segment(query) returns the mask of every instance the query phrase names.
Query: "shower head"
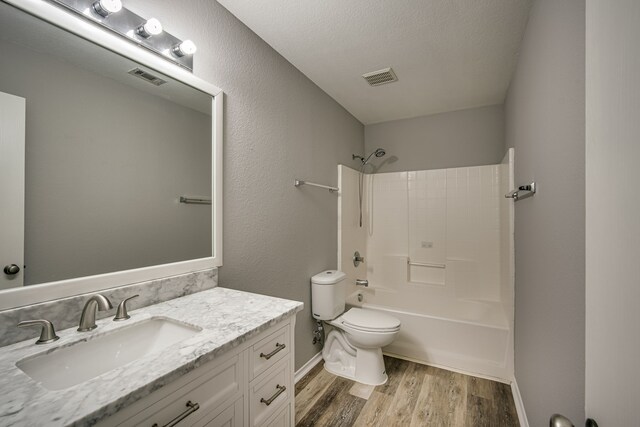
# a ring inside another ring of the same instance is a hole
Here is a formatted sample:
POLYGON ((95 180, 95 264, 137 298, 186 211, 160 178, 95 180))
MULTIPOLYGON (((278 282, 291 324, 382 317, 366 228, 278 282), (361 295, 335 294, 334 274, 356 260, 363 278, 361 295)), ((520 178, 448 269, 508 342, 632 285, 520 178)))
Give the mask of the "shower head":
POLYGON ((374 155, 378 158, 382 157, 386 154, 385 150, 381 148, 377 148, 375 151, 370 154, 365 158, 361 156, 353 154, 351 159, 359 159, 361 162, 363 166, 367 164, 372 156, 374 155))
POLYGON ((386 155, 386 151, 382 148, 378 148, 368 155, 366 159, 362 156, 357 155, 353 154, 352 157, 353 160, 358 159, 360 160, 362 164, 360 168, 359 179, 358 191, 359 201, 359 226, 362 227, 363 223, 362 207, 363 183, 363 177, 365 168, 372 156, 380 158, 386 155))
POLYGON ((375 157, 379 158, 385 155, 386 153, 386 151, 384 149, 380 148, 378 148, 367 157, 365 161, 364 159, 362 162, 363 166, 367 164, 372 156, 375 155, 375 157))

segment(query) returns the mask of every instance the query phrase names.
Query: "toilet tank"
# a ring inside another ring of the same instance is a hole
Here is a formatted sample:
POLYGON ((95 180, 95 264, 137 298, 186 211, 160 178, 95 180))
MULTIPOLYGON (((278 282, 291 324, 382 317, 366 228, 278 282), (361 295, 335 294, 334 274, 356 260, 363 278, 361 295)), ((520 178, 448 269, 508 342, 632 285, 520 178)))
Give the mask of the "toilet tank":
POLYGON ((344 312, 345 306, 345 300, 346 274, 340 271, 334 270, 329 270, 316 274, 311 278, 312 294, 312 314, 315 319, 322 320, 330 320, 334 319, 344 312))

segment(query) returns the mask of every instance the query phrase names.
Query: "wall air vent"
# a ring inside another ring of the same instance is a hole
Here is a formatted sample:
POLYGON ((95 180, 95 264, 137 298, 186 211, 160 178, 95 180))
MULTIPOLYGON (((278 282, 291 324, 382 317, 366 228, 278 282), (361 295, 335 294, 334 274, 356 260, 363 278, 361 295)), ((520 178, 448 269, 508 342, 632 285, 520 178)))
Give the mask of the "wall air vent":
POLYGON ((384 84, 399 81, 395 73, 391 67, 384 69, 364 74, 361 76, 372 86, 378 86, 384 84))
POLYGON ((166 83, 166 81, 155 76, 139 68, 135 68, 127 72, 130 74, 150 83, 155 84, 153 85, 159 86, 166 83))

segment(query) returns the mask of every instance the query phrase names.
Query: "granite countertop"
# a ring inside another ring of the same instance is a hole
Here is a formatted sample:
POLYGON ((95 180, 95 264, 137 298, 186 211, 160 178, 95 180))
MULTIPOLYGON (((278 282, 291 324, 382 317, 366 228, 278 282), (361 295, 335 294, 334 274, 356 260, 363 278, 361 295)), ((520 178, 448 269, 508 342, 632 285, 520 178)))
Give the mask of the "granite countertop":
POLYGON ((130 312, 131 318, 125 322, 114 322, 109 318, 97 321, 98 328, 90 332, 80 333, 74 328, 56 332, 61 338, 53 344, 38 346, 31 340, 0 348, 0 426, 44 425, 51 426, 88 425, 114 414, 132 403, 251 338, 273 325, 301 310, 303 305, 299 302, 217 287, 212 289, 146 307, 130 312), (28 376, 16 366, 16 362, 25 358, 54 351, 58 348, 67 347, 82 341, 91 340, 115 330, 154 317, 171 318, 201 328, 200 332, 157 353, 153 353, 80 384, 66 389, 53 391, 47 390, 28 376))

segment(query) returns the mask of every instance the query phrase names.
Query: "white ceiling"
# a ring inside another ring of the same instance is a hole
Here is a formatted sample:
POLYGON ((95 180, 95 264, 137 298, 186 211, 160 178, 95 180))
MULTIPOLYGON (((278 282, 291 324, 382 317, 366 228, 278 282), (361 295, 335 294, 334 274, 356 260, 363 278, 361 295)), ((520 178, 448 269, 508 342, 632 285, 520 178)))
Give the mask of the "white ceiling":
POLYGON ((362 122, 366 124, 502 103, 505 97, 526 23, 531 0, 224 0, 217 0, 226 8, 362 122), (392 66, 398 77, 398 82, 371 88, 360 75, 392 66))

